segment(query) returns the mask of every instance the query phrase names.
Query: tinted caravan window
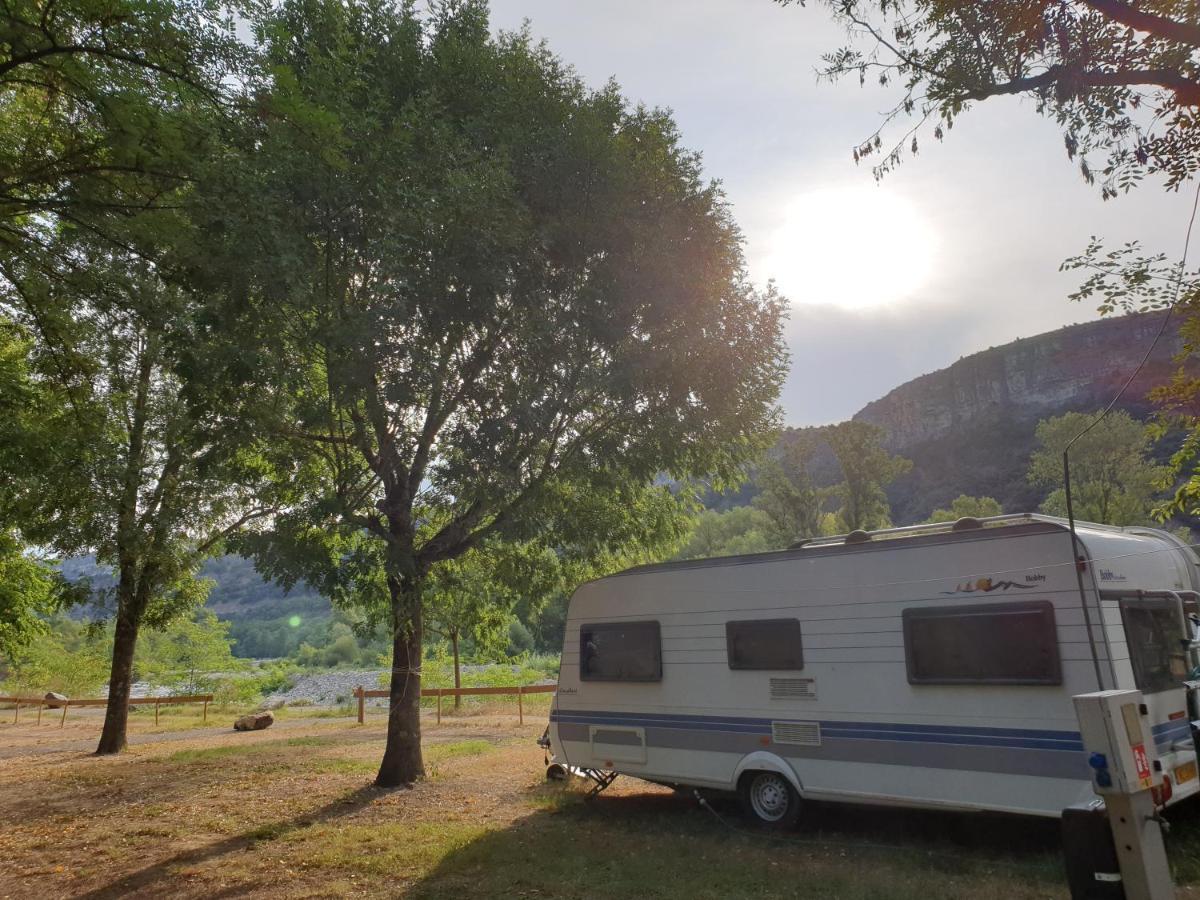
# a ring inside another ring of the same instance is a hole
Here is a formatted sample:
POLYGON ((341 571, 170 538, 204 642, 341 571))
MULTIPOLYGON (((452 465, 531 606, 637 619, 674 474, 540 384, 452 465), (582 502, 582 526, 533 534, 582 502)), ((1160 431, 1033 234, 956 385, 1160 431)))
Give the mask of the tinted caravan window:
POLYGON ((583 624, 580 628, 580 675, 582 681, 628 681, 645 682, 662 680, 660 627, 657 621, 644 622, 583 624))
POLYGON ((797 670, 803 668, 803 662, 800 621, 795 619, 730 621, 726 623, 728 665, 730 669, 757 670, 797 670))
POLYGON ((1122 600, 1121 612, 1136 684, 1143 693, 1155 693, 1180 686, 1187 676, 1188 671, 1187 658, 1182 646, 1184 639, 1184 630, 1176 607, 1169 601, 1155 599, 1122 600))
POLYGON ((1052 603, 1038 602, 917 609, 907 609, 902 613, 908 682, 916 684, 1062 684, 1061 665, 1052 603))

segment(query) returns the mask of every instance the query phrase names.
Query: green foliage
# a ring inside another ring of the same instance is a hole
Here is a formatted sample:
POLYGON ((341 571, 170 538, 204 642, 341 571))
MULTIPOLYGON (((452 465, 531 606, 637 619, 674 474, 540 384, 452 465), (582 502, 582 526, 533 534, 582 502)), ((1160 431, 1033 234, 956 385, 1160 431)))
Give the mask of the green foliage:
POLYGON ((528 628, 518 620, 514 619, 509 622, 507 633, 508 642, 506 652, 509 657, 519 657, 534 651, 534 639, 528 628))
POLYGON ((222 101, 224 79, 236 70, 245 52, 233 33, 233 5, 211 0, 10 0, 0 18, 0 274, 14 258, 57 266, 70 254, 69 247, 48 240, 60 226, 73 226, 127 248, 130 218, 176 204, 186 184, 191 161, 206 140, 197 120, 222 101))
POLYGON ((841 468, 843 480, 834 490, 841 502, 838 518, 840 528, 846 531, 879 529, 890 525, 890 510, 885 489, 893 480, 911 469, 912 461, 893 456, 882 447, 883 428, 865 422, 849 421, 825 428, 822 435, 832 449, 841 468))
POLYGON ((45 631, 44 617, 49 614, 57 602, 60 582, 52 568, 41 560, 31 556, 12 533, 0 531, 0 658, 10 657, 35 636, 45 631))
POLYGON ((162 629, 145 633, 139 643, 135 660, 135 670, 139 678, 156 687, 170 687, 173 692, 192 693, 208 692, 215 685, 215 674, 234 672, 245 665, 232 656, 228 622, 219 621, 211 611, 199 610, 194 615, 174 621, 162 629))
POLYGON ((953 522, 965 517, 982 518, 1000 515, 1003 511, 1000 503, 991 497, 974 497, 963 494, 959 496, 952 501, 949 508, 935 508, 926 521, 930 523, 953 522))
POLYGON ((108 660, 111 653, 111 637, 105 629, 91 628, 66 618, 56 618, 49 621, 46 627, 10 656, 4 666, 4 676, 6 687, 25 695, 40 695, 50 689, 74 697, 95 697, 108 676, 108 660))
POLYGON ((712 510, 705 510, 696 519, 691 536, 677 554, 678 559, 692 559, 760 552, 776 548, 774 524, 766 512, 756 507, 743 506, 720 513, 712 510))
POLYGON ((772 548, 784 548, 799 539, 816 537, 823 533, 823 506, 831 491, 819 488, 814 484, 808 468, 817 446, 817 436, 811 431, 797 431, 781 442, 778 458, 769 458, 760 465, 755 480, 761 492, 753 500, 754 506, 764 512, 770 521, 768 540, 772 548))
POLYGON ((668 506, 651 483, 660 473, 733 481, 768 439, 783 368, 780 297, 754 288, 745 274, 739 235, 717 186, 704 182, 698 156, 684 149, 668 113, 629 106, 613 86, 591 92, 568 67, 523 32, 492 37, 483 2, 437 5, 424 21, 409 5, 285 2, 257 26, 273 78, 259 85, 257 106, 264 111, 203 190, 212 212, 196 251, 229 277, 223 317, 239 342, 253 336, 259 377, 290 402, 275 430, 291 440, 297 464, 283 473, 296 501, 278 520, 275 547, 252 546, 266 571, 281 578, 303 579, 338 602, 362 607, 414 640, 425 578, 435 567, 495 538, 518 544, 534 540, 575 560, 620 555, 658 525, 635 518, 636 510, 668 506), (589 525, 623 516, 620 543, 589 525), (233 207, 255 211, 230 218, 233 207))
POLYGON ((882 127, 896 119, 914 115, 919 121, 897 144, 885 150, 880 128, 855 150, 855 160, 883 157, 875 168, 877 178, 897 165, 906 151, 918 152, 916 131, 929 120, 937 140, 972 103, 1010 94, 1031 96, 1036 112, 1052 119, 1063 129, 1067 155, 1078 159, 1082 176, 1091 184, 1098 176, 1105 199, 1134 187, 1148 174, 1160 174, 1169 188, 1192 178, 1200 145, 1200 65, 1197 61, 1200 33, 1193 7, 1187 4, 1103 2, 1045 4, 1011 0, 983 3, 928 0, 900 3, 889 0, 823 0, 836 19, 868 47, 852 45, 826 55, 823 76, 898 85, 900 98, 882 127), (1105 153, 1108 159, 1097 173, 1088 161, 1089 152, 1105 153))
MULTIPOLYGON (((1070 450, 1071 476, 1074 512, 1077 519, 1115 525, 1146 524, 1151 517, 1155 494, 1161 487, 1168 470, 1149 461, 1147 454, 1151 444, 1151 435, 1146 427, 1123 411, 1114 411, 1075 443, 1070 450)), ((1097 413, 1070 413, 1040 422, 1035 433, 1041 446, 1031 457, 1028 477, 1032 483, 1051 490, 1042 505, 1042 511, 1057 515, 1066 515, 1066 507, 1063 483, 1062 453, 1067 444, 1096 419, 1097 413)))

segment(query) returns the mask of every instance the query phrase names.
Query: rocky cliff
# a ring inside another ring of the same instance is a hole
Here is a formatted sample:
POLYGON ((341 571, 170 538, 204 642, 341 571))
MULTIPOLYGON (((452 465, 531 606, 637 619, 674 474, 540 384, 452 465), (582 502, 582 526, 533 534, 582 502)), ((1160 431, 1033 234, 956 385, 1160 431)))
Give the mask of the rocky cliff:
MULTIPOLYGON (((913 470, 890 489, 896 523, 916 522, 960 493, 995 496, 1008 512, 1035 509, 1041 497, 1024 480, 1037 420, 1072 410, 1088 411, 1106 406, 1138 366, 1162 324, 1162 313, 1123 316, 1064 328, 973 354, 942 370, 912 380, 862 409, 853 417, 885 428, 889 449, 913 460, 913 470)), ((1173 326, 1161 339, 1118 405, 1142 418, 1152 409, 1146 394, 1170 377, 1181 342, 1173 326)))

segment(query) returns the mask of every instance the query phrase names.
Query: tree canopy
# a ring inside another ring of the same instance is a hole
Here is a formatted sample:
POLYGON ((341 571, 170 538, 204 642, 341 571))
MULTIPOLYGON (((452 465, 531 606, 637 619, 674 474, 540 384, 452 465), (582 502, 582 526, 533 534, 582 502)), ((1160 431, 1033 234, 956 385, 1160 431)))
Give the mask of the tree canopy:
POLYGON ((630 107, 613 86, 592 92, 558 59, 523 33, 492 36, 483 2, 438 5, 425 20, 407 5, 292 1, 281 4, 258 30, 272 76, 258 89, 259 116, 214 190, 216 216, 202 226, 201 252, 229 274, 224 315, 240 341, 253 332, 269 365, 255 375, 292 404, 276 430, 311 467, 313 488, 282 521, 341 531, 350 553, 375 566, 394 632, 391 718, 379 784, 408 782, 421 774, 417 696, 421 649, 422 584, 432 568, 494 537, 510 540, 578 534, 576 499, 608 494, 610 506, 661 476, 733 479, 769 439, 783 367, 780 298, 753 288, 745 274, 739 236, 718 188, 702 180, 698 156, 681 148, 676 127, 666 112, 630 107), (231 196, 254 215, 227 217, 231 196))
MULTIPOLYGON (((1079 519, 1113 525, 1146 524, 1151 518, 1156 493, 1161 489, 1168 470, 1148 460, 1148 451, 1152 442, 1149 430, 1126 412, 1118 410, 1111 413, 1073 445, 1070 452, 1072 500, 1075 516, 1079 519)), ((1096 418, 1098 413, 1085 414, 1073 412, 1039 422, 1035 434, 1041 447, 1031 456, 1029 478, 1032 483, 1051 489, 1041 507, 1044 512, 1065 517, 1067 511, 1063 481, 1062 453, 1067 444, 1096 418)))
POLYGON ((877 425, 851 420, 823 429, 823 436, 832 449, 841 469, 843 481, 833 489, 842 502, 838 515, 839 525, 845 531, 878 529, 891 526, 891 512, 885 488, 898 477, 911 469, 912 461, 890 454, 882 445, 884 430, 877 425))
POLYGON ((952 522, 964 517, 981 518, 1000 515, 1003 511, 1000 503, 990 496, 977 497, 961 494, 952 501, 948 508, 937 508, 933 510, 927 522, 931 523, 952 522))

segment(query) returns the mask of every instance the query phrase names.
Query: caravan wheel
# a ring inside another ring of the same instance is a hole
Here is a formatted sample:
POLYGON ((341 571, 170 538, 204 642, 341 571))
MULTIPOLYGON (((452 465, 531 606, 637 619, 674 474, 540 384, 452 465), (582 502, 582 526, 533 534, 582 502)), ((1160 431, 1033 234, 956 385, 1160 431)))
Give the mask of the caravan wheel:
POLYGON ((739 784, 739 796, 745 813, 756 825, 776 830, 782 830, 794 826, 800 814, 801 800, 791 783, 780 773, 764 771, 755 771, 744 774, 739 784))

